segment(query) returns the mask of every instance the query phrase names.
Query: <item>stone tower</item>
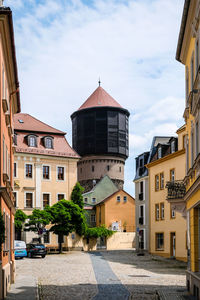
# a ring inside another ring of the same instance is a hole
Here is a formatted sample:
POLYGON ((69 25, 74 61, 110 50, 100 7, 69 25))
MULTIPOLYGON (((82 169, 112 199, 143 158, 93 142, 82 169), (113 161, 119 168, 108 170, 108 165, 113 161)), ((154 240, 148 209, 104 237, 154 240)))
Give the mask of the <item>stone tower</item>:
POLYGON ((81 157, 81 159, 78 163, 78 180, 85 189, 85 192, 91 190, 94 185, 107 174, 119 188, 123 188, 124 180, 124 169, 125 161, 128 157, 129 147, 128 126, 129 112, 118 104, 100 85, 86 101, 82 104, 80 108, 71 115, 72 123, 73 143, 73 147, 81 157))

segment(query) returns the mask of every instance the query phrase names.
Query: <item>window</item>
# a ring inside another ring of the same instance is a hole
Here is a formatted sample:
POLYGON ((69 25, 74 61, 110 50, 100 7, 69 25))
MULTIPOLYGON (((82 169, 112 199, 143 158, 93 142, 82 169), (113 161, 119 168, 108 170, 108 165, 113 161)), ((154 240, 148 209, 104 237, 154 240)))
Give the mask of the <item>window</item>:
POLYGON ((158 191, 159 189, 159 175, 155 175, 155 190, 158 191))
POLYGON ((194 161, 194 134, 192 130, 191 137, 191 167, 193 165, 194 161))
POLYGON ((160 212, 161 218, 161 220, 164 220, 164 203, 162 203, 160 204, 160 208, 161 214, 160 212))
POLYGON ((50 179, 50 170, 49 166, 43 166, 43 179, 50 179))
POLYGON ((185 149, 186 149, 186 135, 183 135, 183 144, 182 148, 185 149))
POLYGON ((189 76, 188 67, 186 67, 186 84, 185 82, 186 86, 186 107, 189 107, 189 76))
POLYGON ((14 133, 13 138, 13 143, 16 147, 17 143, 17 135, 18 134, 14 133))
POLYGON ((164 233, 156 233, 156 250, 164 250, 164 233))
POLYGON ((57 167, 57 179, 60 180, 64 180, 64 167, 57 167))
POLYGON ((120 202, 120 196, 117 196, 117 202, 120 202))
POLYGON ((164 189, 164 173, 161 173, 160 176, 160 189, 164 189))
POLYGON ((171 144, 171 153, 174 153, 175 151, 175 141, 172 141, 171 144))
POLYGON ((45 141, 45 147, 51 149, 53 149, 53 139, 50 137, 46 137, 44 141, 45 141))
POLYGON ((127 201, 127 196, 123 196, 125 197, 123 199, 125 204, 127 201))
POLYGON ((92 203, 96 203, 96 198, 92 198, 92 203))
POLYGON ((140 193, 143 193, 143 181, 141 181, 140 184, 140 193))
POLYGON ((5 138, 3 134, 3 172, 5 173, 6 168, 6 164, 5 153, 5 138))
POLYGON ((95 214, 91 214, 91 220, 90 218, 91 222, 96 222, 96 215, 95 214))
POLYGON ((44 238, 44 242, 45 244, 50 243, 50 232, 48 231, 46 231, 43 236, 44 238))
POLYGON ((195 137, 196 149, 196 157, 198 155, 199 151, 199 124, 200 123, 196 122, 195 129, 195 135, 196 139, 195 137))
POLYGON ((32 170, 32 164, 27 164, 25 165, 26 171, 26 178, 32 178, 33 177, 32 170))
POLYGON ((158 149, 158 158, 159 160, 162 156, 162 148, 160 146, 158 149))
POLYGON ((57 197, 58 202, 59 201, 65 199, 65 195, 63 194, 58 194, 57 197))
POLYGON ((28 136, 28 146, 31 147, 37 147, 36 138, 36 136, 28 136))
POLYGON ((88 202, 88 198, 86 196, 84 199, 85 204, 86 203, 88 202))
POLYGON ((92 172, 94 172, 94 168, 95 169, 93 165, 92 167, 92 172))
POLYGON ((174 181, 175 179, 175 170, 173 169, 171 170, 170 171, 170 181, 174 181))
POLYGON ((50 205, 50 194, 46 193, 44 194, 43 195, 43 207, 47 206, 45 205, 50 205))
POLYGON ((190 71, 191 75, 190 73, 191 78, 190 76, 191 80, 191 90, 193 90, 194 78, 194 54, 193 53, 191 60, 190 67, 190 71))
POLYGON ((195 69, 196 75, 198 70, 199 64, 199 42, 197 39, 195 47, 195 69))
POLYGON ((174 208, 173 210, 172 207, 170 207, 170 212, 171 216, 170 214, 171 219, 174 219, 176 216, 174 208))
POLYGON ((160 216, 159 204, 156 204, 155 207, 155 218, 157 222, 158 220, 159 222, 160 216))
POLYGON ((107 171, 111 170, 110 169, 110 166, 108 164, 107 166, 107 171))
POLYGON ((31 193, 26 193, 26 208, 32 208, 33 206, 33 194, 31 193))
POLYGON ((144 205, 140 205, 139 208, 139 223, 140 225, 144 225, 144 205))
POLYGON ((15 192, 13 192, 14 202, 14 206, 16 209, 17 205, 17 193, 15 192))
POLYGON ((14 163, 13 174, 14 178, 18 177, 17 176, 17 165, 18 164, 14 163))
POLYGON ((121 165, 119 168, 119 172, 121 173, 121 165))

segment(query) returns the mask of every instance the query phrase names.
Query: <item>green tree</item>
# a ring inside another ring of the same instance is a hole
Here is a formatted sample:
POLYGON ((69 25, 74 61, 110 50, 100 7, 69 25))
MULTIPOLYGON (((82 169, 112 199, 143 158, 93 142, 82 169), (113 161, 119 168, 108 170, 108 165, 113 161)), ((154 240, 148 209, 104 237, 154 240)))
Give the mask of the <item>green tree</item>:
POLYGON ((111 236, 116 232, 111 230, 110 230, 105 227, 105 225, 102 225, 98 227, 88 228, 87 228, 84 234, 84 237, 87 239, 92 238, 105 237, 107 238, 111 236))
POLYGON ((33 210, 31 215, 29 216, 28 217, 28 222, 25 224, 26 228, 27 231, 31 231, 38 232, 38 234, 42 234, 43 230, 46 226, 46 225, 50 224, 51 220, 52 216, 51 218, 50 208, 51 207, 47 206, 43 209, 45 210, 35 209, 33 210))
POLYGON ((0 253, 1 251, 2 245, 5 241, 5 226, 3 218, 1 211, 0 212, 0 253))
POLYGON ((15 214, 15 229, 18 231, 22 229, 24 223, 27 218, 27 216, 22 210, 18 209, 15 214))
POLYGON ((53 205, 50 209, 52 218, 51 221, 52 226, 50 230, 51 231, 55 234, 58 235, 59 243, 59 249, 60 253, 62 252, 62 248, 63 236, 67 236, 72 232, 76 231, 75 232, 81 236, 85 233, 86 227, 86 223, 84 214, 82 209, 76 204, 73 201, 61 200, 60 201, 53 205))
POLYGON ((80 184, 81 183, 77 182, 73 189, 72 193, 71 194, 71 200, 76 204, 82 209, 83 209, 84 205, 82 193, 83 193, 84 189, 80 184))

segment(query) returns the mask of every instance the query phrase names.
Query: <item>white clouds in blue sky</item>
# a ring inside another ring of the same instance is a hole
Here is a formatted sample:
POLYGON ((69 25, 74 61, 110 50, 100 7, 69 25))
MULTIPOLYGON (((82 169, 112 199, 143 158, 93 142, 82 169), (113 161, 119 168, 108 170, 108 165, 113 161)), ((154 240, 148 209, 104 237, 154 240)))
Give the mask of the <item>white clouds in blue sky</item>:
POLYGON ((119 103, 130 111, 130 156, 126 164, 126 182, 125 187, 129 193, 134 194, 134 186, 132 182, 135 172, 134 157, 140 153, 149 149, 154 135, 174 135, 177 128, 184 123, 182 117, 184 106, 184 68, 175 59, 175 55, 184 0, 128 0, 124 1, 116 0, 74 0, 68 1, 60 0, 6 0, 5 4, 12 8, 14 16, 15 35, 21 93, 22 111, 32 114, 45 122, 67 132, 67 138, 71 143, 71 123, 70 116, 86 99, 96 88, 99 76, 101 77, 102 87, 114 97, 119 103))

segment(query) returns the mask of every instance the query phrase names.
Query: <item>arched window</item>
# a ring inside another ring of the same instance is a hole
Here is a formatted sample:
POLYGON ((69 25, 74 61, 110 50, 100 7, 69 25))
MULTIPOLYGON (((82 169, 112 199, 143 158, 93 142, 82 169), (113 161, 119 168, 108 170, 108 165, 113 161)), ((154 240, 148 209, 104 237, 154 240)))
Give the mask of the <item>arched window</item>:
POLYGON ((29 135, 28 138, 28 146, 31 147, 37 147, 37 141, 36 136, 32 135, 29 135))
POLYGON ((45 137, 44 142, 45 148, 53 149, 53 138, 51 137, 45 137))

